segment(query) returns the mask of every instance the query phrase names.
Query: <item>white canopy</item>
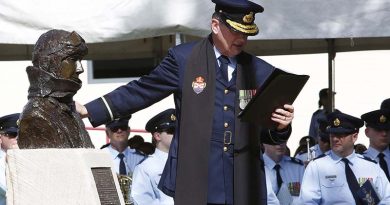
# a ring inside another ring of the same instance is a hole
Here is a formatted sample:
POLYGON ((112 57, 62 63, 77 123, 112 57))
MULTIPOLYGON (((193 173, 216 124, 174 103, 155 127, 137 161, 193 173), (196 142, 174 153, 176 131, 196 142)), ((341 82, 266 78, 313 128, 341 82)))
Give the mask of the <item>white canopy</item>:
MULTIPOLYGON (((0 5, 0 60, 30 59, 32 46, 41 34, 51 29, 75 30, 86 40, 90 48, 88 59, 130 58, 130 57, 159 55, 176 42, 172 34, 179 33, 187 36, 187 40, 192 36, 206 36, 209 32, 211 14, 214 10, 214 4, 209 0, 117 0, 113 1, 101 0, 71 0, 63 1, 41 0, 1 0, 0 5), (164 38, 150 38, 164 35, 164 38)), ((250 39, 254 41, 248 45, 248 50, 258 55, 327 52, 327 43, 324 39, 335 39, 335 51, 342 51, 377 49, 390 49, 390 43, 390 7, 390 0, 326 0, 280 0, 274 1, 266 0, 258 1, 265 9, 264 13, 256 15, 256 22, 260 29, 260 34, 250 39)))

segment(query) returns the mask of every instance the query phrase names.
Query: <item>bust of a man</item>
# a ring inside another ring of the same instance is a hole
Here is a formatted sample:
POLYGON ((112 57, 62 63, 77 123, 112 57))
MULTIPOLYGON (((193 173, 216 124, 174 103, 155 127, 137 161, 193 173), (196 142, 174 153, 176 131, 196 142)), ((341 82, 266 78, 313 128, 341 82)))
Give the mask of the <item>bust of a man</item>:
POLYGON ((19 138, 18 143, 20 148, 24 149, 47 148, 94 148, 84 124, 79 115, 75 110, 73 97, 81 87, 82 83, 78 76, 84 71, 80 62, 84 56, 88 53, 88 49, 83 38, 75 32, 70 32, 62 30, 50 30, 40 36, 34 47, 32 55, 32 60, 33 66, 28 66, 26 70, 30 83, 28 94, 28 102, 25 106, 21 114, 19 123, 19 138))

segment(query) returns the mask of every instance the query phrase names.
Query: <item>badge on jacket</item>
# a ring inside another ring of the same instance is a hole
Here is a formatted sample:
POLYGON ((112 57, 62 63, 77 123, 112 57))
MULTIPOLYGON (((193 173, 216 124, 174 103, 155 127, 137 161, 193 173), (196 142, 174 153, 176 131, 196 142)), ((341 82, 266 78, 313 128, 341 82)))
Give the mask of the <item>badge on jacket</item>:
POLYGON ((199 76, 200 77, 196 77, 192 84, 193 89, 196 94, 198 94, 202 92, 206 87, 206 83, 203 77, 199 76))

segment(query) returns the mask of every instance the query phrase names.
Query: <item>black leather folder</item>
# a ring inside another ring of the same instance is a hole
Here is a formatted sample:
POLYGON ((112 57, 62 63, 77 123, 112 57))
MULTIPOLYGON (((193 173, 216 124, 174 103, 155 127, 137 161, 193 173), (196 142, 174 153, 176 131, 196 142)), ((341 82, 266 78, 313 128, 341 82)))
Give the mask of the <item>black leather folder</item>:
POLYGON ((268 128, 274 128, 277 124, 271 120, 271 116, 274 111, 278 108, 283 108, 283 104, 292 104, 310 77, 307 75, 299 75, 291 73, 276 69, 261 87, 257 88, 256 93, 248 103, 244 109, 240 112, 238 116, 242 121, 247 122, 253 123, 260 126, 268 128))

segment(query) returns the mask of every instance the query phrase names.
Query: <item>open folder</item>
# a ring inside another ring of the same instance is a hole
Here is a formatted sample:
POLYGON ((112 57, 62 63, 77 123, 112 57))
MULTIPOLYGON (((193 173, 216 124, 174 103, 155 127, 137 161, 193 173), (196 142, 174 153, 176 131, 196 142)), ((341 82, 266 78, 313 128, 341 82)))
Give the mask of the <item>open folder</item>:
POLYGON ((276 69, 261 87, 257 88, 255 95, 250 100, 243 110, 239 113, 238 117, 243 121, 253 123, 260 126, 268 128, 274 128, 277 124, 271 120, 271 116, 274 111, 278 108, 283 108, 283 104, 292 104, 310 77, 307 75, 298 75, 286 72, 279 69, 276 69))

